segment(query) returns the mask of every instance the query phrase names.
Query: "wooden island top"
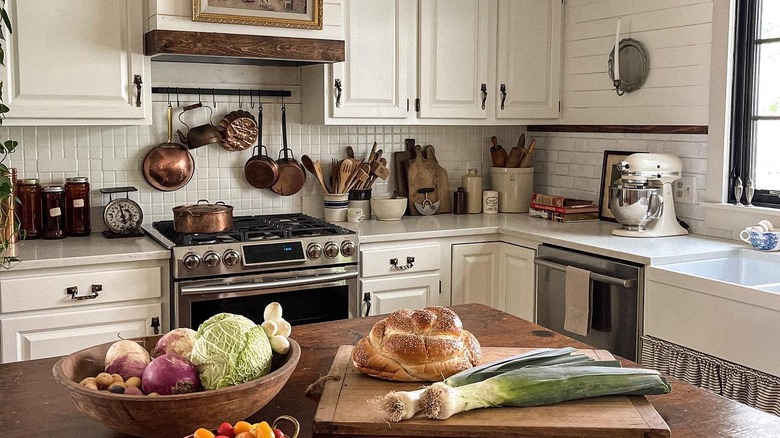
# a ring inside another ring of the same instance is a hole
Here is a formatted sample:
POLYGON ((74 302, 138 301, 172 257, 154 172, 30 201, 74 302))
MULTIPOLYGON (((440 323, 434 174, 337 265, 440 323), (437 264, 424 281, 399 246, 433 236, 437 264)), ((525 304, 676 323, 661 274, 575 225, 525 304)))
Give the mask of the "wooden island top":
MULTIPOLYGON (((0 365, 0 429, 5 437, 69 437, 98 438, 123 436, 90 419, 79 411, 69 397, 65 388, 58 384, 53 377, 52 368, 58 358, 45 359, 0 365)), ((647 398, 670 427, 672 438, 704 437, 743 437, 747 438, 780 437, 780 418, 671 378, 672 393, 647 398)), ((312 423, 318 402, 305 397, 304 392, 307 386, 328 373, 340 345, 353 345, 366 334, 380 317, 367 317, 294 327, 292 337, 300 344, 302 352, 299 364, 283 390, 264 408, 253 416, 249 421, 272 420, 283 414, 292 415, 300 421, 302 428, 300 437, 312 437, 312 423)), ((452 306, 462 320, 464 326, 476 336, 482 345, 498 347, 564 347, 589 348, 589 346, 535 324, 489 307, 477 304, 452 306)), ((632 362, 624 361, 626 366, 637 366, 632 362)))

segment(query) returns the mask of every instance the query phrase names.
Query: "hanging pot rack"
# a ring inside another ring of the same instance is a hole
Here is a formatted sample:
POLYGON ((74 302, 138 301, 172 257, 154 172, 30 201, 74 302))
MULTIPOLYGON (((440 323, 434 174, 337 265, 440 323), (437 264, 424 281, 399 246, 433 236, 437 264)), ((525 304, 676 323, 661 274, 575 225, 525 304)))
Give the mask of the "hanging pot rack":
POLYGON ((198 95, 200 100, 200 96, 240 96, 247 96, 251 98, 255 97, 259 98, 264 97, 280 97, 284 98, 292 95, 291 91, 287 90, 248 89, 205 88, 201 87, 197 88, 187 87, 152 87, 152 94, 165 94, 169 96, 168 100, 170 101, 170 96, 176 95, 177 106, 181 106, 179 100, 179 95, 198 95))

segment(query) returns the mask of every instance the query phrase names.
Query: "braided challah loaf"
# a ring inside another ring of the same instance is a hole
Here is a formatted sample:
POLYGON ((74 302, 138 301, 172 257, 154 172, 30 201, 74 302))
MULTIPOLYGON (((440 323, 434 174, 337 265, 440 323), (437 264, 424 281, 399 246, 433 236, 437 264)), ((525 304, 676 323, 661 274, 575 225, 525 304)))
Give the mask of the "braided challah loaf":
POLYGON ((452 310, 443 307, 432 306, 416 311, 404 309, 395 312, 375 324, 368 336, 361 339, 353 349, 352 358, 355 368, 366 374, 384 379, 400 381, 438 381, 480 363, 482 357, 479 343, 471 333, 463 329, 461 320, 452 310))

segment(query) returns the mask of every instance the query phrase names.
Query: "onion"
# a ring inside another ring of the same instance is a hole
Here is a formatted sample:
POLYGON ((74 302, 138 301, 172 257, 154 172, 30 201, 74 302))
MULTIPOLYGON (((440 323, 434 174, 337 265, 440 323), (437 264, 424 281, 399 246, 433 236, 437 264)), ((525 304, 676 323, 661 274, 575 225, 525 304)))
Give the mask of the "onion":
POLYGON ((105 371, 110 374, 119 374, 125 380, 134 377, 141 377, 145 369, 151 360, 149 354, 142 346, 135 342, 130 340, 120 340, 111 345, 106 354, 104 361, 105 365, 105 371))
POLYGON ((155 358, 161 355, 171 353, 180 355, 188 358, 191 351, 194 338, 196 331, 189 328, 177 328, 163 335, 158 341, 154 349, 152 349, 151 356, 155 358))
POLYGON ((145 369, 142 378, 142 382, 143 392, 147 394, 152 393, 157 393, 161 395, 184 394, 199 391, 201 387, 200 381, 197 369, 191 362, 181 355, 173 354, 164 354, 154 359, 145 369))

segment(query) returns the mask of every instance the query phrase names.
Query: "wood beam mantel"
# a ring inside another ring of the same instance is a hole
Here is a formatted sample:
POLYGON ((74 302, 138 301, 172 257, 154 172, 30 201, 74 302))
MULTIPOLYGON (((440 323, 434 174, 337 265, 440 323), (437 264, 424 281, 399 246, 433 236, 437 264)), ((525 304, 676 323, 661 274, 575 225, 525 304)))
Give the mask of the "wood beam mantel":
POLYGON ((164 30, 158 29, 145 33, 145 55, 151 56, 152 60, 252 64, 302 65, 316 63, 331 63, 345 61, 345 41, 304 38, 294 38, 202 32, 164 30))

